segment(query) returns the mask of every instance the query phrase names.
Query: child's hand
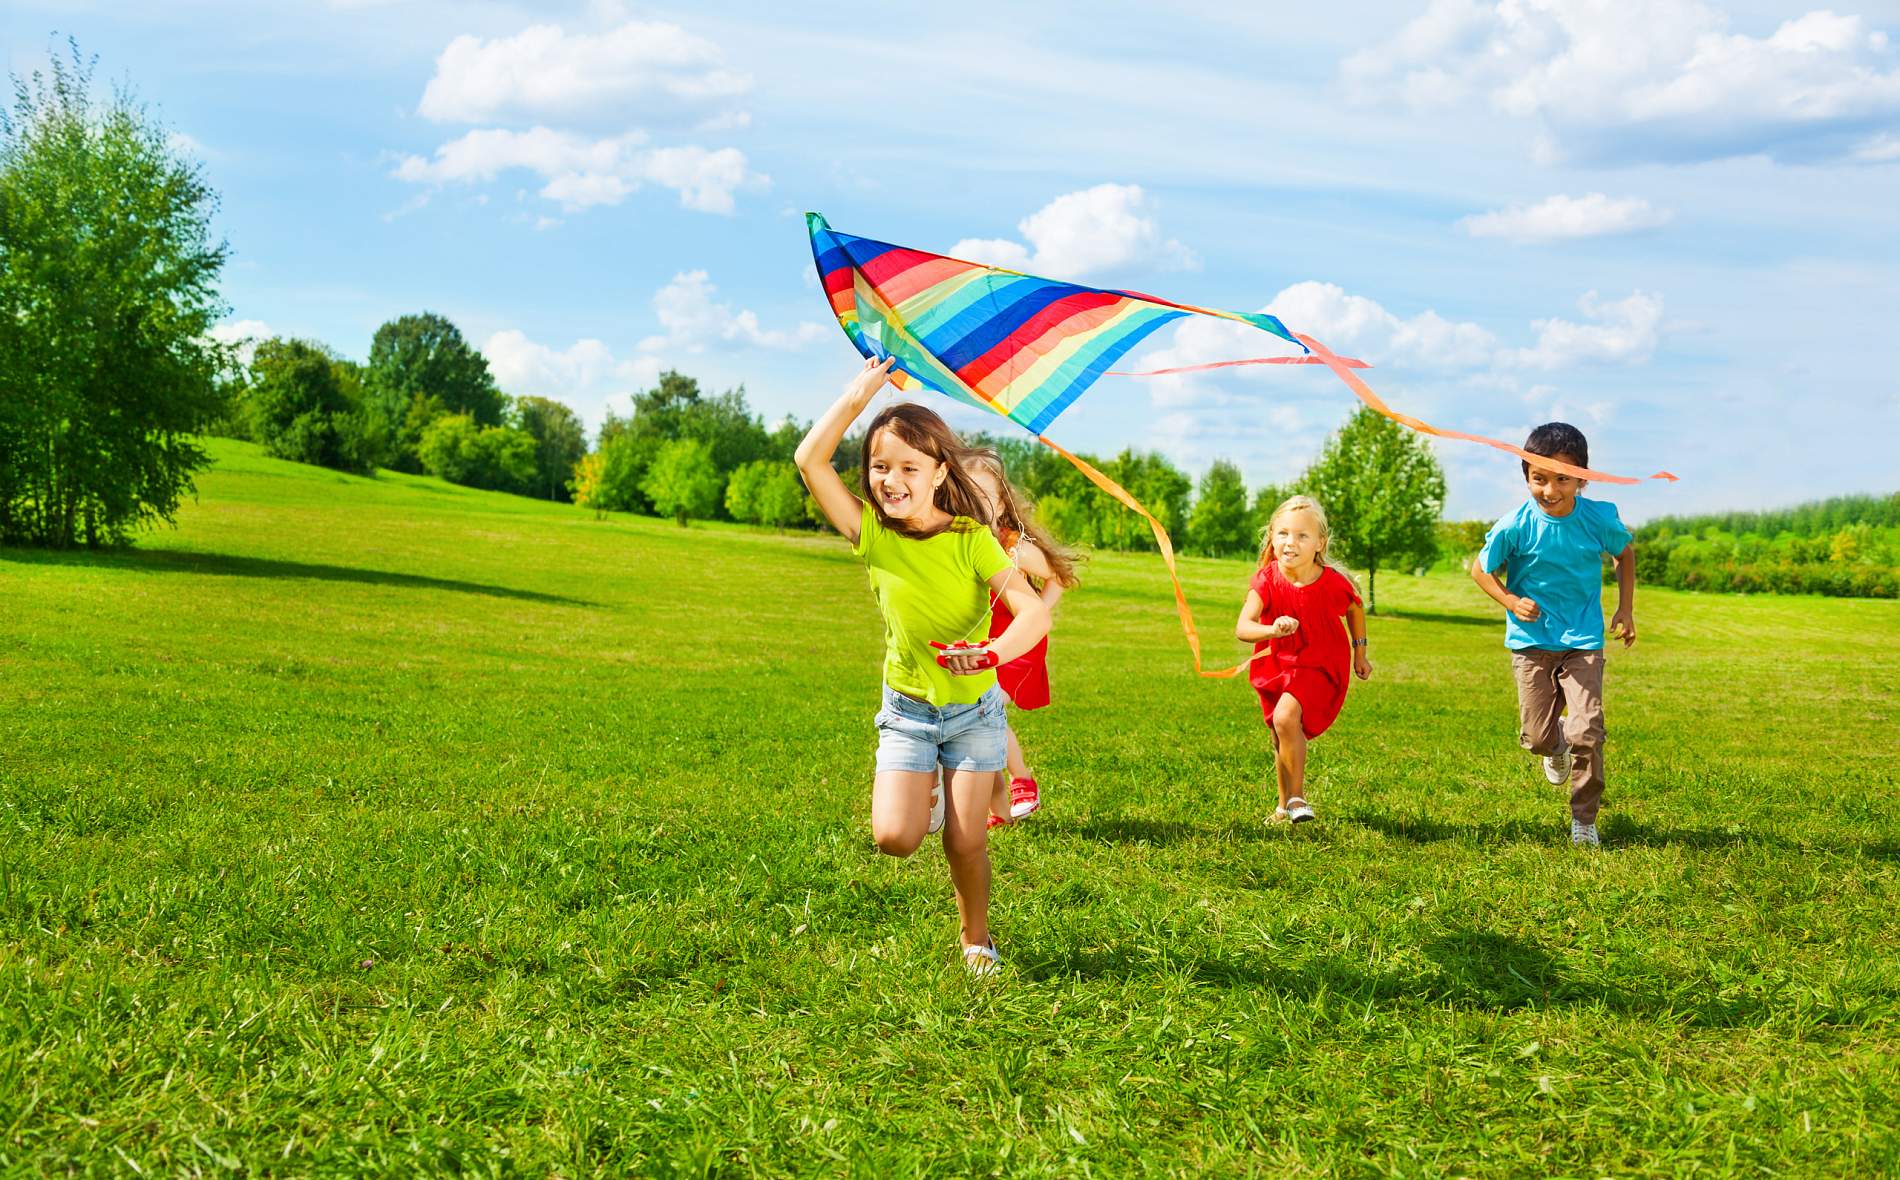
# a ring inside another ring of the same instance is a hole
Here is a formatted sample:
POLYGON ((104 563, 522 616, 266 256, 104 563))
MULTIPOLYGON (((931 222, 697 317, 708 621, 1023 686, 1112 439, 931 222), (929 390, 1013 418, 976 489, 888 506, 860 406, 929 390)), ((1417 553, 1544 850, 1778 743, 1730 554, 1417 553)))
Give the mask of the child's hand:
POLYGON ((1279 638, 1289 636, 1295 633, 1299 627, 1298 620, 1290 616, 1283 615, 1276 618, 1272 626, 1272 638, 1279 638))
POLYGON ((1364 649, 1358 649, 1354 651, 1353 662, 1353 670, 1358 679, 1362 681, 1369 679, 1372 669, 1369 658, 1364 649))
POLYGON ((855 405, 861 408, 869 403, 872 398, 888 381, 891 368, 896 356, 888 356, 881 364, 867 357, 860 371, 845 388, 845 396, 855 405))
POLYGON ((939 651, 936 657, 938 664, 956 675, 971 675, 997 666, 999 662, 996 653, 981 645, 962 643, 950 645, 934 642, 929 645, 939 651))
POLYGON ((1615 612, 1610 623, 1611 636, 1622 639, 1625 647, 1630 647, 1636 641, 1636 631, 1633 619, 1633 610, 1624 606, 1615 612))
POLYGON ((1511 605, 1511 613, 1521 621, 1528 623, 1537 621, 1541 614, 1541 610, 1537 603, 1527 597, 1516 597, 1511 605))

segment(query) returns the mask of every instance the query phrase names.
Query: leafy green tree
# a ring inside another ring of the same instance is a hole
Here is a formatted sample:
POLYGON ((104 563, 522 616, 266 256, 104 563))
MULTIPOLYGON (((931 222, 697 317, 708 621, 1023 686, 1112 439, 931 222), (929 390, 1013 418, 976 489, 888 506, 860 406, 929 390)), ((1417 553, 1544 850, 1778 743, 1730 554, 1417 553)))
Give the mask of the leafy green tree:
MULTIPOLYGON (((1158 453, 1142 453, 1126 449, 1110 463, 1097 465, 1102 472, 1117 482, 1154 515, 1173 538, 1182 538, 1193 482, 1158 453)), ((1094 498, 1098 543, 1117 550, 1153 550, 1157 547, 1149 523, 1114 499, 1089 485, 1094 498)))
POLYGON ((1430 564, 1437 552, 1437 525, 1445 498, 1445 478, 1425 439, 1369 408, 1361 407, 1328 440, 1321 454, 1300 480, 1302 489, 1320 501, 1329 519, 1332 555, 1368 573, 1368 610, 1376 610, 1376 574, 1379 569, 1408 569, 1430 564))
POLYGON ((1489 530, 1488 522, 1481 520, 1439 521, 1436 526, 1439 556, 1442 560, 1461 565, 1467 562, 1477 554, 1482 547, 1489 530))
POLYGON ((1202 477, 1189 519, 1188 538, 1193 548, 1200 553, 1216 556, 1229 556, 1250 553, 1254 541, 1245 486, 1241 473, 1234 464, 1217 460, 1202 477))
POLYGON ((589 458, 584 500, 582 487, 574 487, 577 501, 600 512, 611 511, 651 513, 654 508, 641 487, 655 454, 666 443, 660 439, 636 434, 624 424, 628 421, 609 416, 599 447, 589 458), (619 429, 608 432, 617 422, 621 424, 619 429))
POLYGON ((762 457, 785 462, 792 462, 797 447, 809 429, 808 425, 788 416, 779 423, 767 436, 762 457))
POLYGON ((380 326, 373 337, 367 366, 371 403, 392 443, 391 464, 404 471, 420 471, 419 448, 421 433, 441 415, 467 414, 480 426, 502 425, 507 399, 497 387, 485 358, 465 340, 456 325, 433 311, 399 317, 380 326))
POLYGON ((597 519, 603 517, 606 510, 600 502, 602 498, 602 477, 605 467, 605 454, 599 450, 584 456, 575 464, 572 475, 566 486, 571 493, 574 503, 580 506, 593 509, 597 519))
POLYGON ((535 472, 532 494, 550 500, 565 500, 569 494, 566 485, 576 463, 587 453, 585 429, 578 415, 565 404, 545 398, 527 396, 514 399, 514 417, 519 428, 529 434, 535 441, 535 472))
POLYGON ((795 465, 787 461, 759 460, 741 466, 732 472, 726 485, 725 502, 728 513, 736 520, 769 526, 780 530, 804 520, 806 495, 795 465))
POLYGON ((279 338, 258 345, 252 362, 245 401, 252 436, 275 457, 365 474, 373 471, 381 445, 376 422, 365 410, 358 367, 339 358, 319 343, 279 338))
POLYGON ((479 426, 470 415, 444 415, 425 429, 419 443, 419 457, 428 472, 450 482, 486 490, 525 492, 535 485, 535 440, 523 430, 502 426, 479 426))
POLYGON ((770 470, 758 493, 758 510, 761 522, 779 530, 804 522, 805 514, 806 492, 795 465, 788 461, 770 462, 770 470))
POLYGON ((1259 544, 1275 509, 1299 490, 1293 485, 1267 484, 1255 491, 1249 516, 1250 544, 1254 553, 1258 552, 1259 544))
POLYGON ((758 461, 743 465, 729 474, 724 495, 724 502, 727 513, 735 520, 748 523, 761 523, 759 494, 771 466, 768 462, 758 461))
POLYGON ((730 472, 742 465, 765 457, 770 438, 761 423, 748 409, 743 387, 708 398, 702 398, 682 415, 678 437, 704 442, 716 470, 722 473, 730 472))
POLYGON ((713 462, 710 445, 694 439, 675 439, 664 444, 655 456, 641 484, 642 490, 660 514, 672 516, 683 528, 690 519, 710 518, 719 502, 723 481, 713 462))
POLYGON ((217 283, 229 249, 210 235, 217 199, 199 169, 170 147, 165 130, 125 93, 99 104, 91 96, 92 68, 73 48, 70 63, 55 57, 48 72, 15 79, 12 112, 0 108, 0 542, 60 548, 124 543, 137 527, 171 519, 207 458, 192 437, 218 419, 226 403, 215 381, 230 352, 208 334, 224 310, 217 283))

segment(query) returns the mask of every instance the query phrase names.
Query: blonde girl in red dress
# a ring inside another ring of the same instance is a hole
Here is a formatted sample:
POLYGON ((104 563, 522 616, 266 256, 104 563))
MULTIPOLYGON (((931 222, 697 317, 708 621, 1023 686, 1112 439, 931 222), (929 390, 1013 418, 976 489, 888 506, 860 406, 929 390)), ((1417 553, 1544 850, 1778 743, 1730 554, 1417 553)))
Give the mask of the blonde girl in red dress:
POLYGON ((1272 821, 1299 823, 1316 818, 1303 792, 1307 742, 1323 733, 1337 717, 1347 695, 1348 667, 1361 681, 1371 676, 1365 615, 1355 583, 1327 558, 1330 531, 1323 508, 1311 496, 1292 496, 1276 508, 1262 536, 1258 569, 1235 626, 1236 639, 1257 644, 1249 675, 1274 740, 1279 802, 1272 821))
MULTIPOLYGON (((1036 521, 1024 496, 1009 483, 1000 456, 989 449, 968 449, 958 459, 987 500, 995 536, 1037 590, 1045 608, 1052 613, 1065 591, 1080 584, 1075 569, 1079 556, 1058 542, 1036 521)), ((1007 812, 995 805, 988 822, 991 828, 1026 817, 1040 807, 1040 790, 1012 727, 1007 734, 1008 769, 1000 775, 998 801, 1007 795, 1007 812)), ((1048 641, 1046 637, 1026 654, 996 669, 999 684, 1018 709, 1031 710, 1046 706, 1050 700, 1047 660, 1048 641)), ((1000 635, 1014 619, 1006 605, 999 600, 993 607, 990 635, 1000 635)))

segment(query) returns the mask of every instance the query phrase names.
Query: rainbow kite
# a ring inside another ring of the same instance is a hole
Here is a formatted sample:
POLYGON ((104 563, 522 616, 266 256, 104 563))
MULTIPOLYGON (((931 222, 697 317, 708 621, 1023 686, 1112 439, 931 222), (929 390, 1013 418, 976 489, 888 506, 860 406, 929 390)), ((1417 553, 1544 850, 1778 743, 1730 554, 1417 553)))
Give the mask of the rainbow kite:
MULTIPOLYGON (((1149 521, 1172 577, 1175 565, 1171 541, 1160 523, 1118 484, 1043 435, 1048 426, 1126 354, 1164 325, 1189 315, 1211 316, 1252 326, 1302 349, 1299 355, 1257 357, 1119 375, 1147 376, 1259 364, 1325 364, 1366 404, 1394 421, 1430 435, 1479 442, 1582 478, 1627 484, 1639 481, 1538 457, 1500 440, 1439 428, 1391 409, 1353 372, 1366 364, 1337 355, 1309 335, 1291 331, 1277 317, 1181 304, 1131 291, 1102 289, 1051 280, 834 231, 818 213, 806 214, 817 271, 839 324, 862 355, 877 360, 894 355, 892 382, 909 393, 922 386, 973 406, 994 411, 1025 429, 1072 463, 1090 480, 1149 521)), ((1198 671, 1207 676, 1231 676, 1239 670, 1202 671, 1198 638, 1177 576, 1175 584, 1177 603, 1198 671)), ((1665 471, 1649 478, 1676 479, 1665 471)))

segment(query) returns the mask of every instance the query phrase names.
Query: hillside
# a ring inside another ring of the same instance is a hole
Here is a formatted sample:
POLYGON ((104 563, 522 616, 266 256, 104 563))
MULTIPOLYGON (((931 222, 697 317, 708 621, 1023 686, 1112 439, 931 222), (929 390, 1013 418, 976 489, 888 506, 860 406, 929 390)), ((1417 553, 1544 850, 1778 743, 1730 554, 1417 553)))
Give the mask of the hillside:
MULTIPOLYGON (((1606 850, 1574 853, 1560 796, 1515 745, 1515 702, 1496 614, 1462 576, 1382 577, 1371 651, 1376 670, 1311 756, 1315 826, 1266 830, 1268 745, 1250 689, 1193 678, 1157 559, 1102 554, 1061 611, 1052 650, 1055 704, 1017 727, 1045 786, 1046 811, 993 841, 1003 980, 974 987, 956 970, 949 882, 934 846, 905 863, 877 856, 866 827, 881 634, 861 569, 839 539, 618 517, 386 473, 372 480, 274 461, 249 445, 213 440, 216 463, 178 523, 121 554, 0 552, 0 1128, 0 1163, 10 1170, 731 1174, 1545 1173, 1877 1173, 1900 1168, 1891 1096, 1900 1086, 1900 785, 1891 759, 1900 694, 1900 602, 1639 591, 1640 645, 1611 655, 1606 850)), ((1249 572, 1244 562, 1185 562, 1204 637, 1221 654, 1249 572)))

